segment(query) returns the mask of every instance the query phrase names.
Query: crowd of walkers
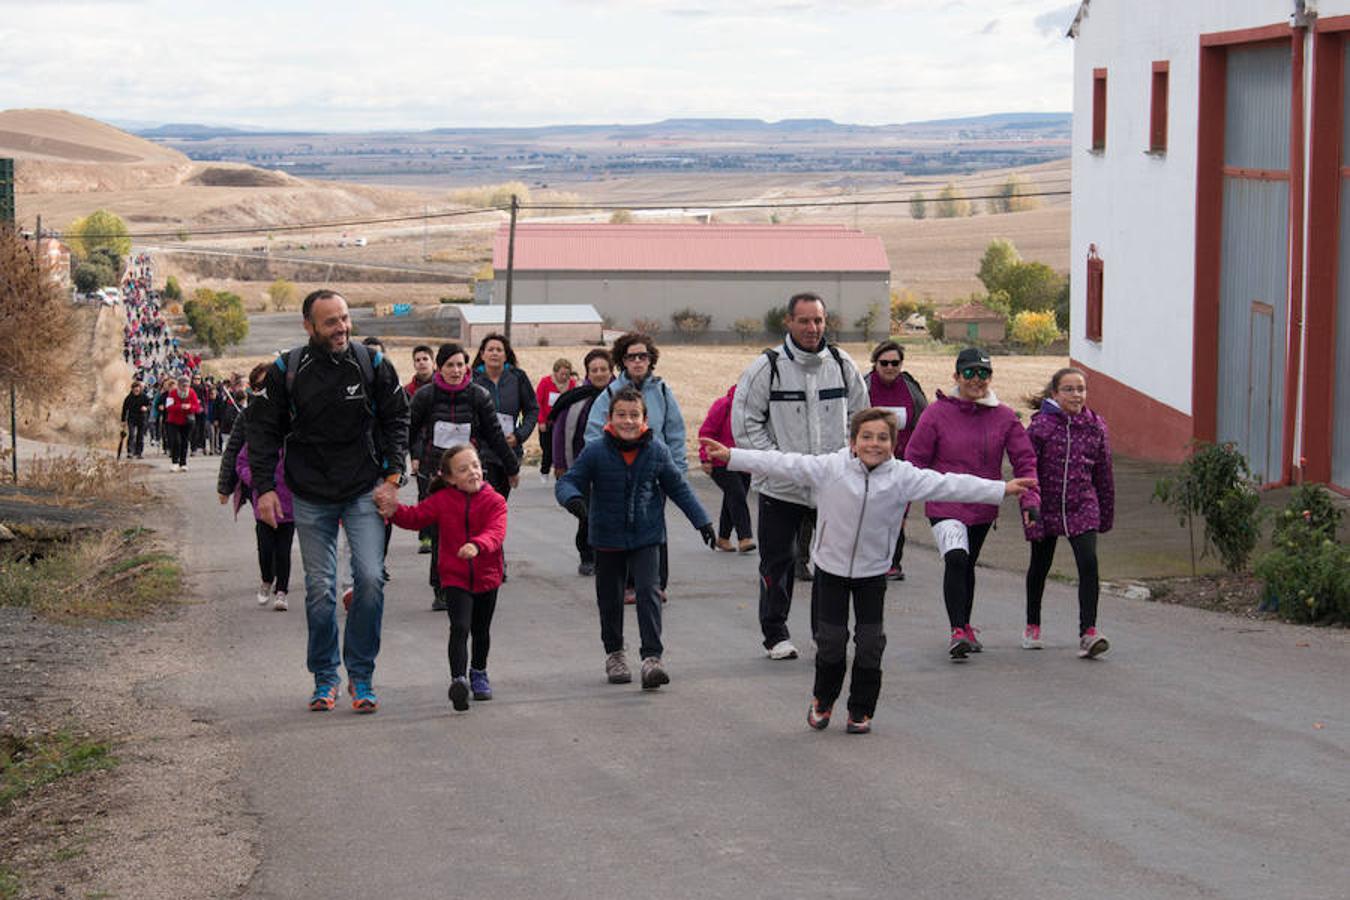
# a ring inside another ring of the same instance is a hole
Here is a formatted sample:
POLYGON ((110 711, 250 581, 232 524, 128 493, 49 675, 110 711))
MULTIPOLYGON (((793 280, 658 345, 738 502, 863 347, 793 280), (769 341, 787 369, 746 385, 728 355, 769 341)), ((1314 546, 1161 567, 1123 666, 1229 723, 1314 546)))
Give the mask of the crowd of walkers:
POLYGON ((173 336, 161 308, 161 293, 153 287, 154 271, 149 253, 132 256, 120 285, 126 319, 123 331, 123 359, 132 370, 132 385, 122 404, 120 419, 126 454, 131 458, 143 458, 146 442, 158 447, 170 458, 172 471, 186 471, 189 456, 219 454, 240 412, 246 393, 241 375, 221 380, 201 373, 201 355, 180 348, 178 337, 173 336))
MULTIPOLYGON (((402 384, 377 339, 353 344, 345 299, 324 290, 306 297, 303 320, 311 341, 254 370, 239 401, 243 424, 230 430, 217 481, 220 500, 253 507, 260 574, 258 604, 286 611, 292 541, 302 544, 314 711, 334 708, 344 664, 354 710, 373 713, 379 704, 372 682, 383 608, 389 526, 416 531, 429 560, 431 607, 448 613, 449 700, 457 711, 494 697, 488 671, 494 614, 509 573, 505 553, 511 492, 519 485, 524 446, 538 428, 541 481, 553 480, 556 503, 576 518, 577 573, 594 581, 605 677, 615 685, 633 681, 624 634, 625 604, 636 607, 640 686, 651 691, 669 683, 661 621, 672 586, 665 505, 671 499, 710 550, 759 556, 759 618, 766 656, 777 661, 799 656, 787 625, 798 565, 810 561, 811 636, 817 669, 807 724, 823 730, 848 679, 847 732, 869 732, 880 693, 885 636, 883 610, 888 582, 903 580, 904 532, 911 505, 922 501, 943 566, 942 598, 949 618, 948 656, 961 663, 984 649, 973 621, 977 562, 1003 498, 1017 496, 1030 555, 1022 648, 1042 649, 1041 597, 1059 537, 1067 538, 1079 568, 1079 656, 1098 657, 1110 646, 1097 627, 1096 537, 1112 527, 1112 470, 1105 422, 1087 407, 1086 376, 1074 368, 1053 373, 1028 427, 992 391, 993 361, 978 347, 957 354, 950 385, 929 396, 904 368, 904 348, 890 340, 875 346, 866 375, 846 352, 825 340, 825 302, 809 292, 790 298, 783 343, 759 355, 708 411, 699 434, 699 463, 722 493, 716 524, 689 484, 684 416, 672 390, 656 372, 661 354, 651 335, 632 331, 586 354, 579 372, 563 357, 534 383, 503 334, 488 334, 473 352, 456 343, 413 348, 413 379, 402 384), (398 502, 405 471, 417 480, 417 503, 398 502), (848 680, 849 613, 855 650, 848 680), (758 495, 758 536, 748 498, 758 495), (800 559, 804 533, 809 533, 809 560, 800 559), (353 587, 342 596, 338 584, 349 574, 353 587), (338 554, 340 532, 350 552, 338 554), (1002 478, 1005 457, 1014 477, 1002 478)), ((170 405, 193 414, 191 380, 170 405)))

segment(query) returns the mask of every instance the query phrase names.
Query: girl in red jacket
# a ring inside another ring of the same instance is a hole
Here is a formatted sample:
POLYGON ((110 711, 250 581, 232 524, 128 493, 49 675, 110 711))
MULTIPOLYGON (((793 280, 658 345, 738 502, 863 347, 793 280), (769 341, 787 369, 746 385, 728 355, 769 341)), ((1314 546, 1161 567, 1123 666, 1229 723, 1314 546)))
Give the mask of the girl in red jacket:
POLYGON ((503 547, 507 522, 507 502, 484 480, 482 466, 476 451, 469 444, 450 447, 442 456, 437 477, 432 481, 427 498, 415 506, 392 504, 379 510, 402 529, 417 530, 434 524, 438 530, 438 574, 450 621, 448 654, 452 680, 448 694, 455 710, 468 710, 470 692, 476 701, 493 699, 486 669, 490 643, 490 629, 503 573, 503 547), (472 660, 467 650, 472 635, 472 660))

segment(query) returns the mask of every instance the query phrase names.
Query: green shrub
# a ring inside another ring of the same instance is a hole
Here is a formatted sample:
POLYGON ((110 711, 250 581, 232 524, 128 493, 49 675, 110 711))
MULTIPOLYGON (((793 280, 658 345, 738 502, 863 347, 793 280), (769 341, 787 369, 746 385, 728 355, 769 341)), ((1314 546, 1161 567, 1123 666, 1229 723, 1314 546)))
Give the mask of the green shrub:
POLYGON ((1337 530, 1343 514, 1323 487, 1305 484, 1294 492, 1287 506, 1276 518, 1272 539, 1272 550, 1256 562, 1255 572, 1265 582, 1266 596, 1275 600, 1282 617, 1301 622, 1337 621, 1350 624, 1350 548, 1337 541, 1337 530))
POLYGON ((757 319, 752 317, 736 319, 733 323, 733 330, 736 332, 742 343, 749 343, 751 339, 761 331, 762 323, 757 319))
POLYGON ((1196 445, 1190 458, 1182 464, 1176 476, 1159 480, 1155 487, 1154 498, 1168 505, 1177 516, 1180 524, 1191 531, 1191 554, 1193 575, 1196 568, 1195 519, 1200 517, 1205 522, 1202 556, 1214 549, 1228 571, 1237 572, 1245 570, 1259 539, 1262 514, 1259 495, 1252 483, 1246 460, 1232 444, 1213 444, 1201 443, 1196 445))
POLYGON ((787 311, 785 306, 774 306, 765 312, 763 319, 764 329, 769 335, 777 336, 782 335, 786 332, 786 323, 787 311))
POLYGON ((671 319, 676 332, 686 337, 696 337, 706 332, 710 326, 712 319, 710 314, 702 313, 690 308, 684 308, 671 313, 671 319))

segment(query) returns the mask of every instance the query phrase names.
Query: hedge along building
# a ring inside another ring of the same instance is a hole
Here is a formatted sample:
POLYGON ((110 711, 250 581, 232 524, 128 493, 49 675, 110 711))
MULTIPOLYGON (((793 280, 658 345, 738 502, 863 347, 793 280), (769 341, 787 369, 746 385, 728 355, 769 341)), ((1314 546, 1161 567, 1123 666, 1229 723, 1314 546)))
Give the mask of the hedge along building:
POLYGON ((1084 267, 1073 281, 1071 355, 1092 380, 1092 404, 1112 420, 1115 446, 1129 455, 1172 461, 1184 458, 1191 439, 1232 442, 1244 452, 1256 477, 1269 484, 1309 480, 1350 488, 1350 217, 1341 215, 1350 167, 1346 50, 1350 42, 1350 2, 1305 3, 1288 0, 1084 0, 1074 21, 1075 73, 1072 252, 1084 267))
MULTIPOLYGON (((824 299, 829 313, 838 317, 841 338, 860 338, 863 328, 857 323, 874 310, 873 334, 887 325, 889 313, 890 265, 880 238, 844 226, 620 224, 518 224, 514 255, 513 304, 591 304, 617 329, 629 329, 655 321, 667 335, 675 333, 671 314, 685 310, 711 317, 705 335, 716 340, 736 338, 736 321, 751 318, 762 324, 765 314, 800 291, 814 291, 824 299)), ((504 304, 509 231, 504 225, 494 241, 492 304, 504 304)))

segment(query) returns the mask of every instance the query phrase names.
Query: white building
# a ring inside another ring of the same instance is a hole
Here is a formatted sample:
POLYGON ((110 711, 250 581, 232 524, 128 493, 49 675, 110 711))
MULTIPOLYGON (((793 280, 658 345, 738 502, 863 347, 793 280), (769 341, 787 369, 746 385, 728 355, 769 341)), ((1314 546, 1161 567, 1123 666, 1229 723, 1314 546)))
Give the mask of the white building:
POLYGON ((1350 240, 1350 220, 1341 225, 1342 197, 1350 166, 1346 49, 1350 42, 1350 0, 1083 0, 1071 30, 1075 48, 1072 258, 1083 261, 1073 280, 1071 355, 1090 375, 1093 405, 1109 418, 1115 447, 1129 455, 1166 460, 1182 459, 1192 438, 1233 442, 1245 452, 1255 475, 1266 483, 1327 482, 1350 491, 1350 262, 1340 264, 1350 240))

